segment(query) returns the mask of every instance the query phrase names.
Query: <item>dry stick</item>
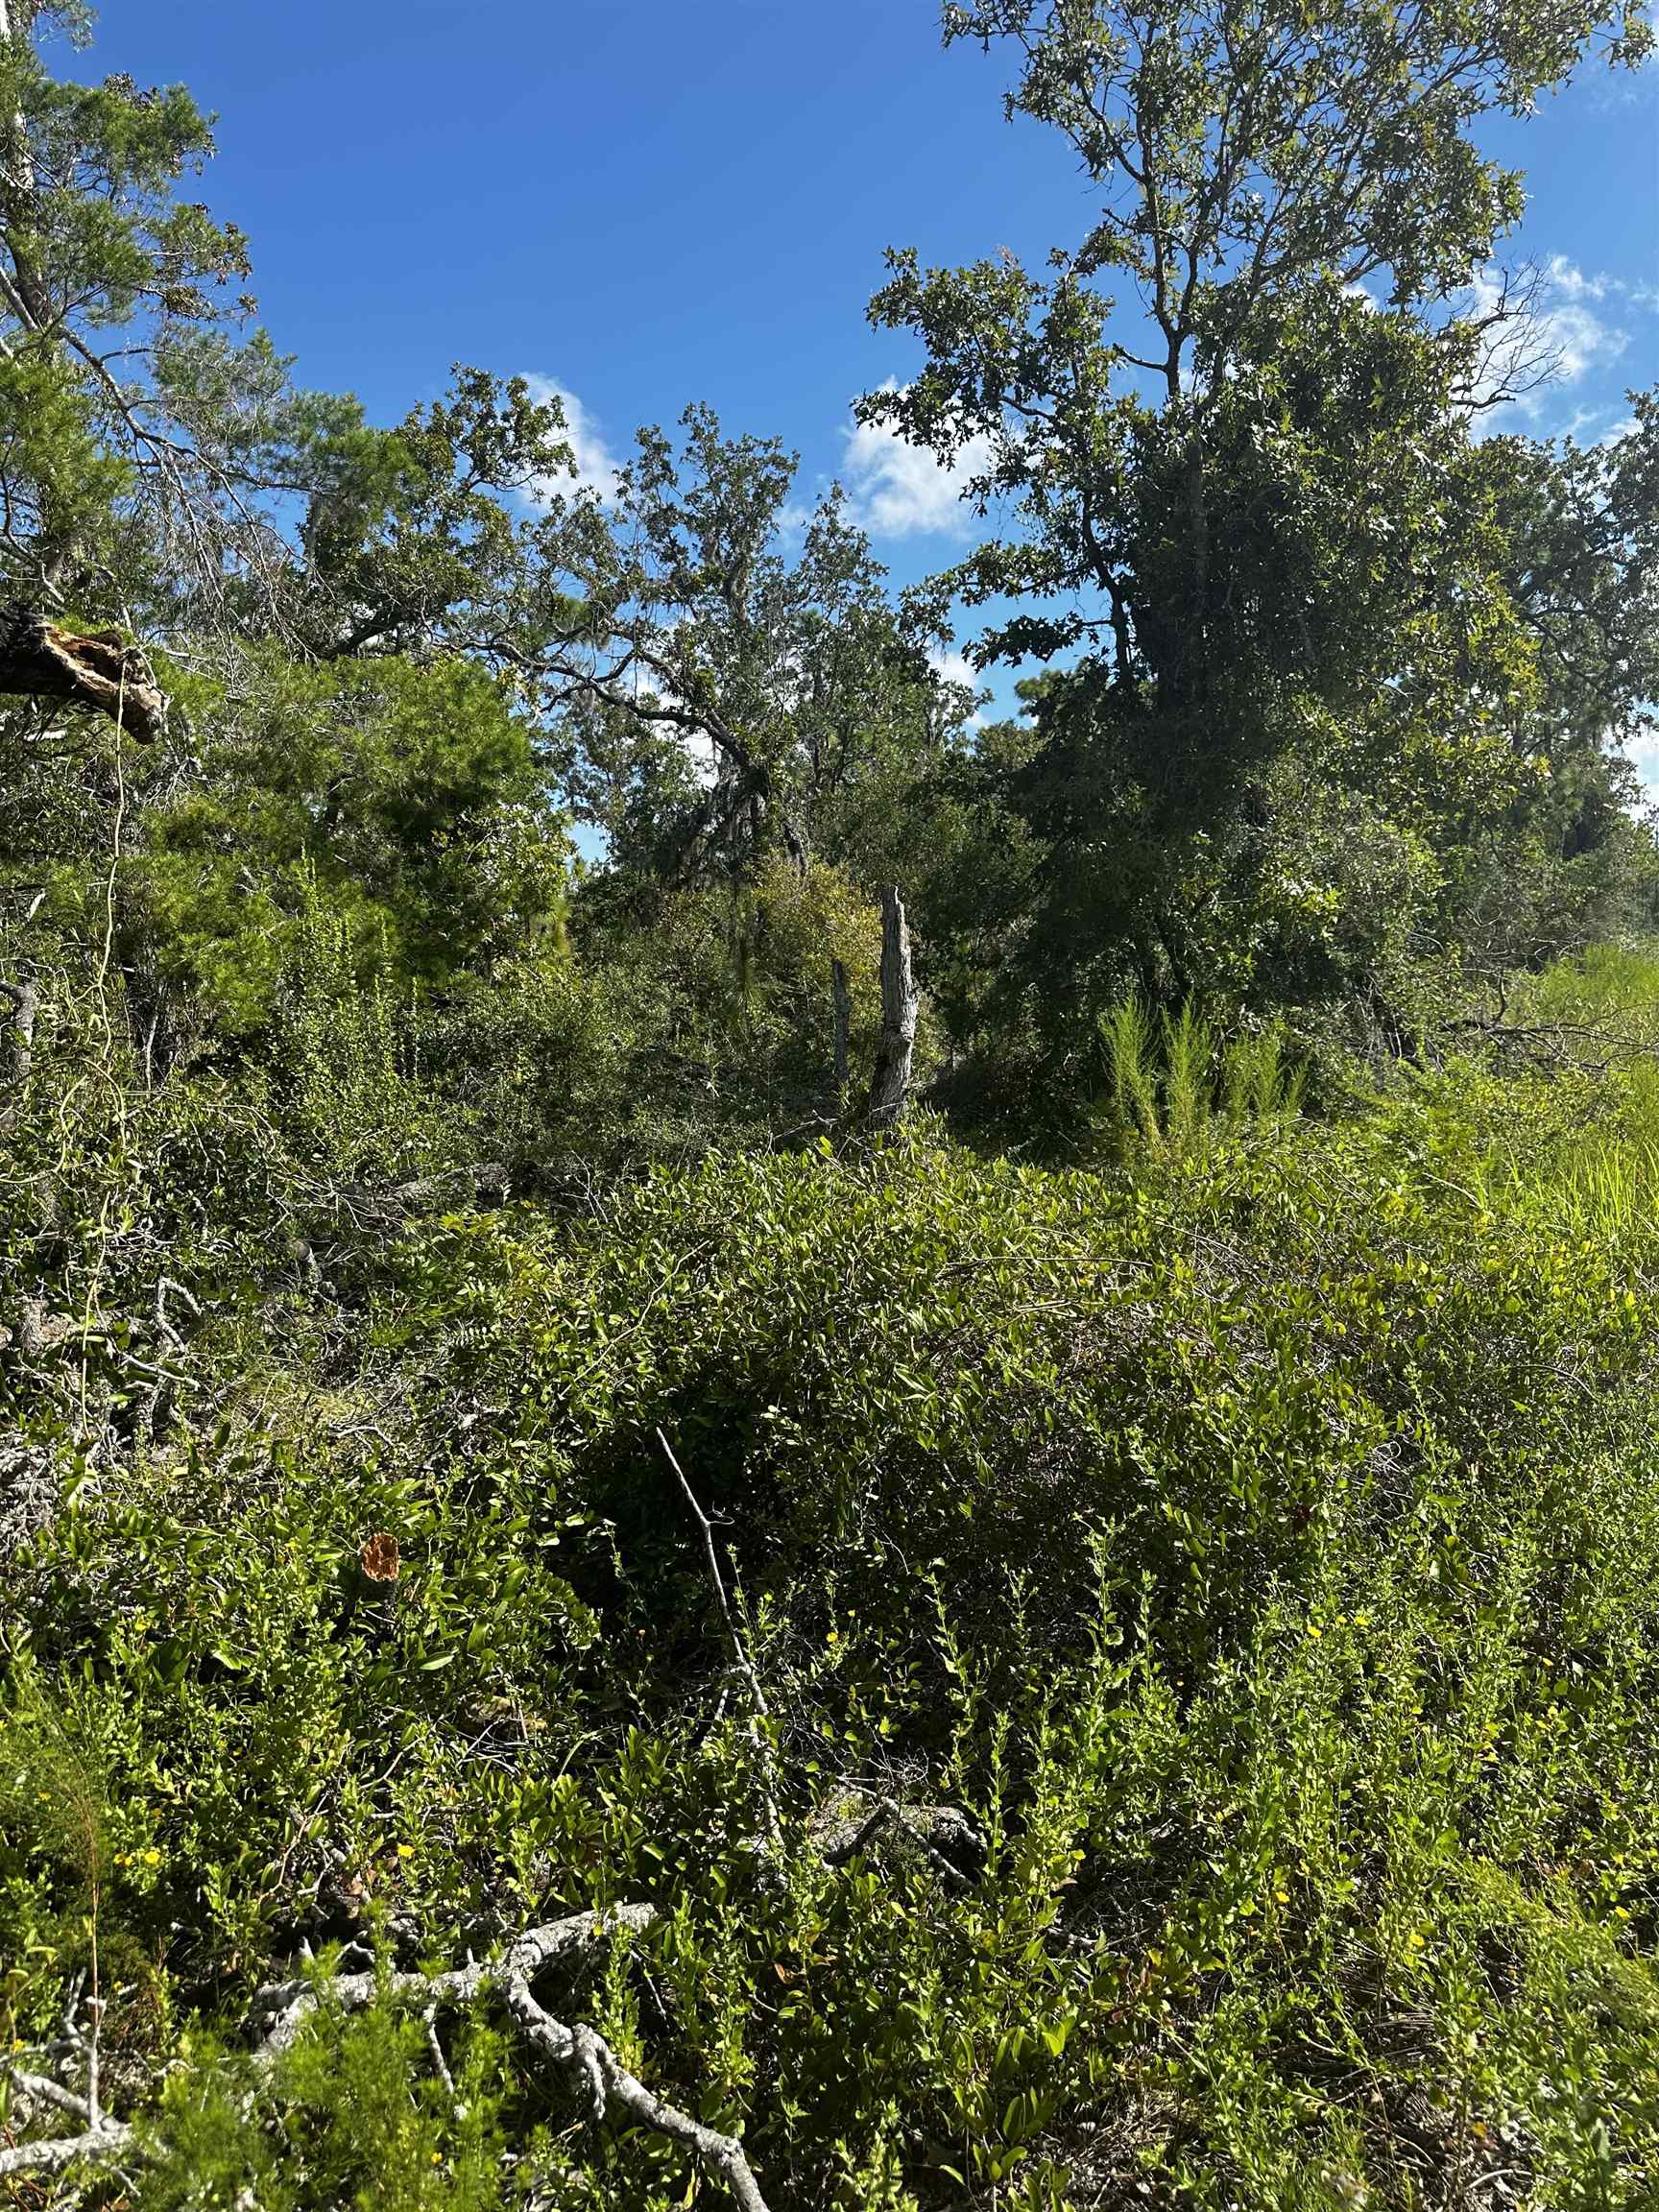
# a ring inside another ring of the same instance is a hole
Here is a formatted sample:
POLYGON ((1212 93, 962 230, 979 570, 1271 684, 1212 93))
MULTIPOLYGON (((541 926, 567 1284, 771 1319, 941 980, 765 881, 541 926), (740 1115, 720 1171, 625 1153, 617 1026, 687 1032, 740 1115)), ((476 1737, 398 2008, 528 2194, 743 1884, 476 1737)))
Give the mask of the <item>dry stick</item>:
MULTIPOLYGON (((103 2122, 100 2098, 100 2067, 99 2041, 103 2004, 99 1996, 95 1993, 89 2004, 91 2026, 87 2045, 87 2102, 90 2126, 95 2129, 101 2128, 103 2122)), ((94 1923, 92 1938, 94 1987, 96 1991, 97 1960, 96 1938, 96 1894, 94 1890, 94 1923)))
POLYGON ((435 2003, 426 2008, 422 2016, 425 2027, 427 2043, 436 2070, 451 2104, 458 2117, 463 2116, 463 2106, 457 2097, 453 2077, 446 2061, 437 2031, 436 2021, 438 2008, 435 2003))
POLYGON ((741 2145, 659 2099, 621 2065, 604 2040, 586 2028, 569 2029, 543 2011, 520 1978, 503 1985, 508 2009, 528 2037, 567 2068, 580 2072, 597 2086, 599 2110, 607 2095, 641 2123, 681 2144, 718 2174, 741 2212, 769 2212, 741 2145))
POLYGON ((77 2095, 50 2077, 36 2075, 1 2060, 0 2068, 23 2094, 33 2101, 50 2103, 84 2121, 90 2121, 90 2110, 86 2100, 77 2095))
POLYGON ((868 1815, 845 1841, 823 1850, 822 1855, 826 1865, 839 1867, 849 1863, 868 1846, 888 1825, 901 1817, 898 1802, 889 1796, 876 1799, 868 1815))
POLYGON ((897 886, 889 885, 881 889, 882 941, 880 974, 882 1003, 882 1031, 870 1091, 869 1119, 876 1128, 891 1128, 902 1114, 911 1079, 912 1060, 919 1012, 919 998, 914 980, 906 915, 897 886))
POLYGON ((656 1442, 665 1462, 677 1479, 701 1529, 709 1573, 736 1666, 748 1688, 753 1708, 749 1731, 760 1778, 762 1807, 769 1856, 782 1857, 783 1841, 777 1803, 776 1772, 768 1728, 770 1717, 764 1693, 744 1639, 729 1602, 715 1547, 713 1530, 661 1428, 655 1428, 656 1442))
POLYGON ((430 1976, 413 1971, 383 1976, 373 1970, 335 1975, 325 1985, 307 1978, 260 1988, 254 1999, 255 2011, 273 2020, 252 2056, 256 2072, 268 2073, 296 2041, 306 2019, 325 1999, 348 2010, 363 2009, 383 1991, 395 1996, 422 1995, 430 2006, 470 2004, 511 1976, 531 1981, 546 1964, 589 1946, 614 1930, 640 1933, 656 1920, 656 1909, 648 1905, 625 1905, 599 1911, 587 1911, 525 1931, 512 1941, 501 1958, 430 1976))
POLYGON ((184 1285, 164 1274, 157 1278, 154 1302, 155 1319, 158 1334, 163 1336, 178 1350, 183 1350, 183 1338, 172 1322, 167 1308, 167 1300, 170 1295, 180 1299, 193 1318, 201 1319, 201 1306, 184 1285))
POLYGON ((87 2007, 90 2017, 90 2033, 83 2037, 77 2024, 71 2020, 71 2032, 83 2045, 86 2059, 86 2096, 88 2128, 95 2132, 103 2128, 105 2116, 100 2105, 100 2036, 104 2004, 100 1984, 99 1934, 101 1892, 98 1865, 98 1834, 84 1793, 76 1799, 76 1809, 83 1826, 90 1867, 89 1967, 91 1993, 87 2007))
MULTIPOLYGON (((622 2064, 606 2040, 587 2025, 568 2025, 548 2012, 533 1996, 530 1980, 549 1961, 586 1946, 613 1929, 643 1930, 656 1916, 648 1905, 624 1905, 600 1913, 587 1912, 527 1931, 514 1941, 500 1960, 440 1974, 366 1972, 335 1977, 331 1983, 293 1982, 260 1990, 254 2004, 276 2016, 252 2056, 256 2074, 267 2075, 297 2040, 308 2017, 326 2002, 348 2011, 363 2009, 382 1997, 421 1999, 428 2027, 439 2005, 464 2005, 496 1993, 527 2038, 586 2088, 595 2121, 613 2104, 637 2121, 685 2147, 724 2183, 740 2212, 769 2212, 741 2144, 661 2100, 622 2064)), ((0 2151, 0 2176, 58 2173, 82 2160, 102 2161, 115 2156, 133 2143, 131 2127, 108 2122, 100 2130, 0 2151)))
MULTIPOLYGON (((526 2037, 585 2086, 594 2120, 602 2119, 609 2102, 688 2150, 724 2181, 741 2212, 768 2212, 741 2144, 660 2099, 622 2064, 604 2038, 584 2024, 568 2025, 546 2011, 531 1993, 531 1978, 550 1960, 588 1943, 612 1927, 645 1928, 656 1915, 649 1906, 624 1906, 599 1915, 585 1913, 531 1931, 515 1941, 501 1960, 432 1976, 402 1972, 383 1978, 372 1972, 336 1978, 327 1989, 328 2000, 348 2009, 360 2009, 380 1996, 426 1996, 428 2016, 440 2003, 466 2003, 494 1989, 526 2037)), ((323 2001, 315 1984, 290 1984, 262 1994, 281 2008, 276 2022, 255 2053, 255 2065, 265 2072, 298 2035, 306 2016, 323 2001)))
POLYGON ((876 1798, 871 1811, 849 1839, 821 1852, 825 1863, 832 1868, 847 1864, 891 1825, 913 1841, 950 1887, 963 1889, 972 1886, 970 1879, 950 1858, 931 1838, 904 1817, 904 1810, 896 1798, 885 1796, 876 1798))
POLYGON ((132 2148, 133 2129, 125 2124, 107 2122, 100 2129, 76 2136, 24 2144, 9 2149, 0 2149, 0 2179, 17 2174, 57 2174, 81 2161, 101 2162, 113 2159, 132 2148))

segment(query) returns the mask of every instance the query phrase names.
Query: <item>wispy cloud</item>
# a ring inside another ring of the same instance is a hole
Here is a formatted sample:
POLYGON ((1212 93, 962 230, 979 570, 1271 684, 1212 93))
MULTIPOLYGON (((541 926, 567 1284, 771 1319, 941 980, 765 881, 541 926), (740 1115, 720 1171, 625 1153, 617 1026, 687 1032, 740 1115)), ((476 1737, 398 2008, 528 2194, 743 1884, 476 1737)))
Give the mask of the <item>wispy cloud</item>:
MULTIPOLYGON (((1556 405, 1558 396, 1615 363, 1630 345, 1630 332, 1598 309, 1628 290, 1616 278, 1583 272, 1564 256, 1555 255, 1541 269, 1529 301, 1488 334, 1486 358, 1478 391, 1485 398, 1503 389, 1520 387, 1512 405, 1534 421, 1556 405)), ((1503 307, 1505 297, 1503 276, 1493 269, 1479 272, 1467 295, 1467 312, 1477 321, 1492 317, 1503 307)))
POLYGON ((1614 277, 1601 274, 1590 275, 1581 270, 1567 256, 1558 253, 1551 256, 1544 268, 1545 280, 1561 299, 1571 301, 1590 300, 1599 301, 1607 299, 1614 291, 1623 288, 1614 277))
POLYGON ((1544 309, 1541 320, 1560 381, 1571 385, 1579 381, 1593 369, 1616 361, 1629 344, 1628 332, 1610 325, 1577 301, 1568 301, 1544 309))
POLYGON ((1651 314, 1659 311, 1659 285, 1640 283, 1610 273, 1585 273, 1566 255, 1554 254, 1545 264, 1543 274, 1545 282, 1555 296, 1566 301, 1616 301, 1636 311, 1651 314))
POLYGON ((1601 446, 1614 444, 1636 428, 1636 421, 1621 403, 1578 406, 1569 416, 1552 426, 1551 435, 1593 446, 1601 446))
MULTIPOLYGON (((845 431, 846 471, 854 515, 863 526, 877 536, 899 537, 926 533, 960 532, 966 524, 960 502, 966 484, 989 465, 990 440, 976 436, 947 464, 885 425, 854 423, 845 431)), ((880 389, 895 392, 902 388, 891 378, 880 389)))
POLYGON ((556 400, 563 412, 565 442, 571 449, 575 469, 574 476, 562 475, 548 479, 539 489, 544 498, 583 491, 592 492, 605 503, 614 499, 617 488, 617 464, 589 410, 574 393, 547 376, 532 373, 525 378, 534 398, 543 404, 556 400))

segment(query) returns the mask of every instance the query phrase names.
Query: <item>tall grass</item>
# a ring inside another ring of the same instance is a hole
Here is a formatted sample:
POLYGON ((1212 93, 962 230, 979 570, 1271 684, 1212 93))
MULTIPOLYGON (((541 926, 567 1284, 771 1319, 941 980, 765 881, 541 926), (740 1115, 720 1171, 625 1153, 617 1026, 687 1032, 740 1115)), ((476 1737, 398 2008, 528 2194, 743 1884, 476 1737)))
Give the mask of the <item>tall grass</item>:
POLYGON ((1175 1013, 1162 1012, 1155 1021, 1142 999, 1129 996, 1099 1019, 1110 1084, 1096 1110, 1095 1127, 1117 1144, 1173 1159, 1197 1158, 1245 1126, 1282 1119, 1300 1112, 1306 1081, 1306 1070, 1287 1059, 1282 1023, 1222 1039, 1213 1021, 1188 1002, 1175 1013))
POLYGON ((1513 1002, 1531 1021, 1635 1025, 1650 1038, 1659 1037, 1659 946, 1648 943, 1634 947, 1606 944, 1591 945, 1579 955, 1555 961, 1539 974, 1524 979, 1515 993, 1513 1002))

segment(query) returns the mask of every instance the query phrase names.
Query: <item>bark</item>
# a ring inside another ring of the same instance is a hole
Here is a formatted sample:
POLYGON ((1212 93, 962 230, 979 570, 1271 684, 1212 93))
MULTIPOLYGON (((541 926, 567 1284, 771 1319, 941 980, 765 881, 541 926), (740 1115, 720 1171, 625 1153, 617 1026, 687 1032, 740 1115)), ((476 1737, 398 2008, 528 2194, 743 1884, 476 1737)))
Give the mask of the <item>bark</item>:
POLYGON ((882 892, 883 937, 881 961, 882 1032, 871 1088, 870 1119, 878 1127, 891 1127, 902 1115, 908 1094, 919 1004, 913 977, 906 918, 897 886, 886 886, 882 892))
POLYGON ((141 649, 113 630, 81 635, 64 629, 36 609, 14 604, 0 610, 0 692, 21 693, 82 706, 112 719, 141 742, 154 742, 165 731, 168 706, 141 649))
POLYGON ((840 958, 831 958, 831 974, 834 1013, 834 1077, 838 1099, 845 1094, 850 1079, 850 1057, 852 1000, 846 968, 840 958))
POLYGON ((113 2161, 134 2149, 132 2128, 125 2124, 109 2123, 77 2136, 29 2142, 0 2149, 0 2178, 27 2173, 37 2176, 60 2173, 78 2163, 113 2161))
POLYGON ((805 836, 787 813, 783 811, 780 817, 781 832, 787 856, 799 878, 805 879, 808 871, 809 855, 805 836))

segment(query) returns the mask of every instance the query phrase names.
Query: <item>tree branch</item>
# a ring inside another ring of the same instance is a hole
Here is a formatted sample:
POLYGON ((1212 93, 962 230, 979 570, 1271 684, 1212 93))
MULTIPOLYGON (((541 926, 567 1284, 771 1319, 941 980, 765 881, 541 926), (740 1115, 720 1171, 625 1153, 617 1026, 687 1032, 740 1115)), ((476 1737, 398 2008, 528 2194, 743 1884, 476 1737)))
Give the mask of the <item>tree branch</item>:
POLYGON ((40 610, 15 604, 0 610, 0 690, 74 703, 108 717, 142 742, 154 742, 165 730, 169 704, 156 683, 141 649, 113 631, 76 635, 52 622, 40 610))

